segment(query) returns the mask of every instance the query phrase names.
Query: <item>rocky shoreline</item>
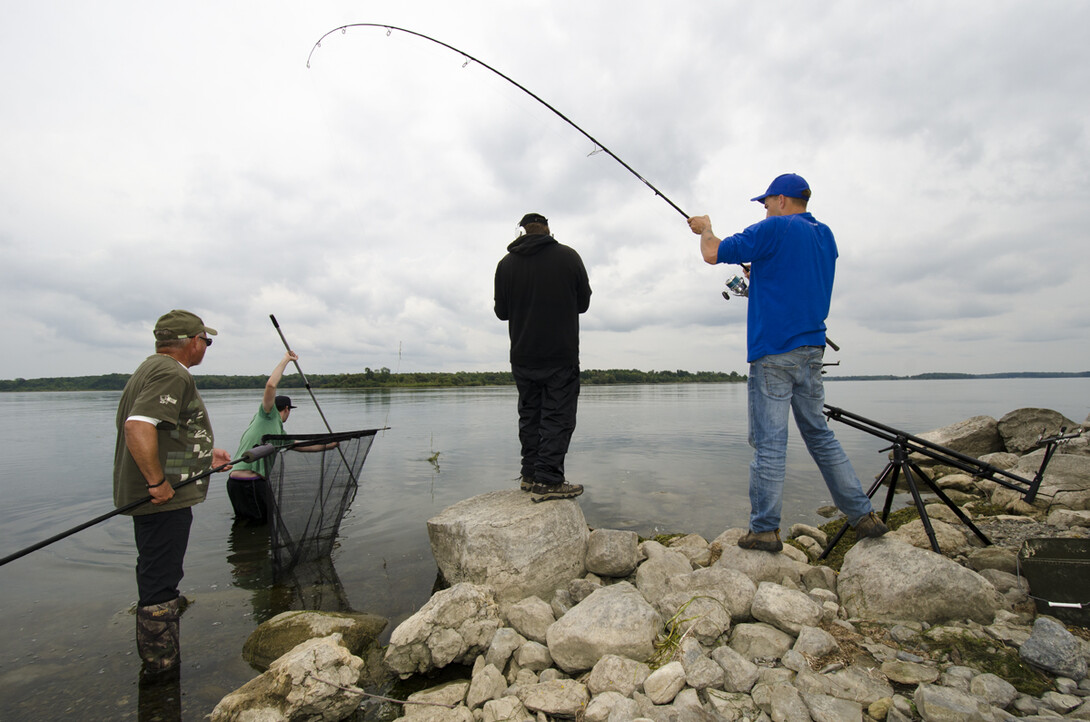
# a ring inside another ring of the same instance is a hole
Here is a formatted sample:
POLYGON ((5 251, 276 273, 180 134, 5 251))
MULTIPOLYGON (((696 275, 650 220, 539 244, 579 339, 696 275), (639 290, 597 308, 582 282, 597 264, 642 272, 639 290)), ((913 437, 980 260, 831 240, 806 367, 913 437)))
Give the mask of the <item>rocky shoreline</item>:
MULTIPOLYGON (((941 502, 925 507, 942 554, 934 554, 920 518, 904 522, 882 538, 855 542, 850 530, 837 548, 848 548, 837 568, 814 562, 829 540, 828 530, 795 524, 781 554, 739 549, 735 543, 745 529, 728 529, 711 542, 695 535, 641 541, 634 532, 588 528, 576 500, 534 504, 518 489, 491 492, 452 506, 428 522, 429 536, 439 569, 450 584, 394 630, 385 649, 374 643, 386 621, 373 616, 290 611, 260 626, 247 643, 246 658, 266 672, 221 701, 211 720, 393 719, 476 722, 507 720, 761 720, 788 721, 1090 719, 1088 607, 1040 607, 1021 567, 1020 549, 1026 539, 1066 539, 1090 552, 1090 448, 1084 435, 1060 446, 1031 505, 1017 490, 949 468, 924 466, 933 480, 993 543, 985 545, 941 502), (463 673, 410 695, 405 705, 374 698, 393 676, 421 681, 455 668, 463 673)), ((1044 452, 1032 448, 1040 433, 1081 426, 1049 410, 1019 409, 998 420, 980 416, 921 436, 1024 478, 1032 478, 1044 452)), ((1060 586, 1079 592, 1090 587, 1089 566, 1069 566, 1060 586)))

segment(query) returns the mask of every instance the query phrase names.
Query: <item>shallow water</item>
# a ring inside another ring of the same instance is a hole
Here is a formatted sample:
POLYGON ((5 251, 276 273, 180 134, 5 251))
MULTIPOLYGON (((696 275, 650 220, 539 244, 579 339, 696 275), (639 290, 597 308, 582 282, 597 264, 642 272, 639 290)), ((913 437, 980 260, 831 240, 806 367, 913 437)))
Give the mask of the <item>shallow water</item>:
MULTIPOLYGON (((375 612, 392 620, 385 635, 429 598, 437 573, 427 540, 426 520, 448 506, 475 494, 513 486, 519 469, 514 388, 315 392, 334 430, 391 427, 376 438, 330 563, 300 570, 296 579, 273 580, 264 533, 234 527, 221 476, 214 481, 207 502, 196 507, 182 590, 194 602, 182 619, 183 659, 180 705, 182 719, 202 720, 222 697, 257 674, 241 658, 241 646, 256 624, 287 608, 318 608, 375 612)), ((710 540, 727 528, 747 525, 747 477, 751 451, 746 442, 745 386, 741 384, 688 385, 584 387, 567 473, 587 488, 579 502, 590 526, 635 530, 645 536, 663 532, 697 532, 710 540)), ((0 613, 5 638, 0 646, 0 719, 126 720, 140 718, 131 608, 135 600, 135 555, 129 518, 118 516, 0 568, 0 613)), ((0 434, 8 441, 0 480, 5 502, 0 534, 1 557, 111 510, 111 474, 117 392, 76 393, 0 394, 0 434)), ((914 434, 980 414, 999 416, 1026 405, 1057 409, 1078 423, 1090 413, 1090 379, 838 382, 827 384, 828 403, 914 434)), ((784 525, 822 522, 815 509, 830 502, 819 475, 793 430, 784 503, 784 525)), ((259 391, 205 392, 218 444, 232 452, 259 402, 259 391)), ((866 486, 884 467, 886 442, 835 422, 833 426, 866 486)), ((324 431, 307 392, 297 390, 288 432, 324 431)))

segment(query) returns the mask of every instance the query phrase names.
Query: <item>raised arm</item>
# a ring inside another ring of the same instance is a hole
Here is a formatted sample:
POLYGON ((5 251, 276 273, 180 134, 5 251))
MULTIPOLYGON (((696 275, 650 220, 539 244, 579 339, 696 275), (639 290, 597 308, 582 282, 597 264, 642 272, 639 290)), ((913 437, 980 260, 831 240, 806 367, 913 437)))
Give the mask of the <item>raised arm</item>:
POLYGON ((277 393, 278 385, 286 368, 287 364, 297 360, 298 358, 297 354, 289 350, 279 362, 270 375, 265 387, 262 404, 262 407, 265 413, 270 413, 274 406, 277 393))

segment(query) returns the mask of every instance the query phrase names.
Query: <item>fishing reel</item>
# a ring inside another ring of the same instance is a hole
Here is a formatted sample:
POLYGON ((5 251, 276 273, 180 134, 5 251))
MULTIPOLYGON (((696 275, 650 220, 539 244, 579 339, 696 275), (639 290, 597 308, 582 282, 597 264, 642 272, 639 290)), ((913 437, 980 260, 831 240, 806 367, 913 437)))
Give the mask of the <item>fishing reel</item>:
POLYGON ((742 264, 743 271, 745 272, 745 276, 736 274, 728 278, 725 283, 727 289, 722 292, 724 300, 729 300, 732 295, 740 297, 748 297, 748 282, 746 278, 749 272, 749 266, 746 264, 742 264))

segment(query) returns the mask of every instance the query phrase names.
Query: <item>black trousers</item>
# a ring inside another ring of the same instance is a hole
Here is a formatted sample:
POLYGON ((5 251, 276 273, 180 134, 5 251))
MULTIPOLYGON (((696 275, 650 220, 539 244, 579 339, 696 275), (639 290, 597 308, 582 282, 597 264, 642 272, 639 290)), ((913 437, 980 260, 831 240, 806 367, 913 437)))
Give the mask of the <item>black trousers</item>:
POLYGON ((269 507, 270 489, 268 481, 261 477, 253 480, 228 478, 226 484, 227 492, 233 508, 236 520, 261 526, 269 521, 269 507))
POLYGON ((184 574, 183 565, 193 518, 191 506, 186 508, 133 516, 135 540, 138 554, 136 572, 139 596, 139 606, 149 606, 173 600, 180 595, 178 586, 184 574))
POLYGON ((558 484, 564 482, 564 463, 576 422, 579 387, 579 366, 536 368, 512 365, 512 370, 518 391, 519 436, 522 456, 522 475, 530 477, 540 484, 558 484))

